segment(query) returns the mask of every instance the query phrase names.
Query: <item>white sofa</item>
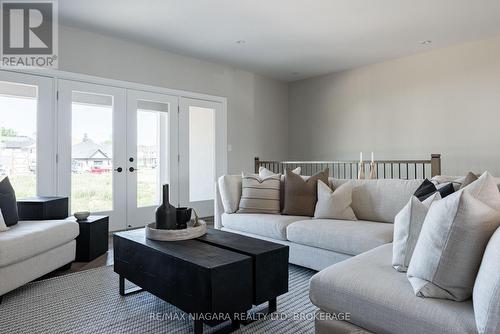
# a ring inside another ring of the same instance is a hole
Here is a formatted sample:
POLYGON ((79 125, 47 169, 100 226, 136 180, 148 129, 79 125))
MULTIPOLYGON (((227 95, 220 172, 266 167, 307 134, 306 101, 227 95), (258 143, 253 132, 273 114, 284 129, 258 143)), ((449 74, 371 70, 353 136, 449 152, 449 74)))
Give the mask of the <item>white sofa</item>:
POLYGON ((462 302, 440 299, 416 297, 406 275, 392 268, 392 243, 394 217, 404 206, 423 180, 329 180, 333 186, 346 182, 354 182, 352 209, 360 220, 353 221, 326 220, 292 216, 236 213, 241 191, 241 177, 234 175, 220 177, 217 188, 215 225, 219 229, 290 245, 290 263, 319 270, 310 281, 310 300, 319 308, 315 321, 315 333, 320 334, 335 333, 339 334, 356 333, 426 334, 443 333, 481 333, 488 334, 499 333, 500 323, 500 304, 497 299, 500 294, 500 270, 498 265, 500 244, 500 227, 488 244, 489 256, 484 256, 480 271, 481 279, 476 279, 472 300, 462 302), (476 322, 482 319, 482 326, 476 322), (476 305, 476 300, 484 300, 476 305))
POLYGON ((314 219, 310 217, 267 214, 244 214, 236 213, 241 195, 241 175, 225 175, 218 180, 215 204, 215 227, 227 231, 241 234, 288 245, 290 249, 290 263, 310 268, 316 270, 321 270, 333 264, 365 252, 382 245, 392 242, 394 217, 405 205, 423 180, 407 180, 391 179, 369 180, 348 180, 330 179, 330 183, 334 187, 346 182, 352 182, 354 186, 352 200, 352 207, 359 221, 349 221, 325 219, 314 219))
POLYGON ((78 223, 65 220, 47 220, 45 221, 20 221, 15 225, 10 227, 8 231, 0 232, 0 296, 44 275, 53 271, 70 263, 75 260, 76 244, 75 238, 79 235, 79 227, 78 223))

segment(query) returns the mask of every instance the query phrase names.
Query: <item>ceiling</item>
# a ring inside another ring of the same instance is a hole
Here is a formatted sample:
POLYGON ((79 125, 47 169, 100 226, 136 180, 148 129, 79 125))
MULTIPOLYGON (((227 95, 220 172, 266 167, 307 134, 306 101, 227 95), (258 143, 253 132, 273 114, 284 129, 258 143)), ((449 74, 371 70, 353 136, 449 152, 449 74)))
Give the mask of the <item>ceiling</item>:
POLYGON ((500 0, 250 0, 59 0, 60 23, 137 42, 164 50, 237 67, 285 81, 291 81, 343 70, 472 40, 483 39, 500 34, 500 0), (430 45, 421 43, 430 39, 430 45))

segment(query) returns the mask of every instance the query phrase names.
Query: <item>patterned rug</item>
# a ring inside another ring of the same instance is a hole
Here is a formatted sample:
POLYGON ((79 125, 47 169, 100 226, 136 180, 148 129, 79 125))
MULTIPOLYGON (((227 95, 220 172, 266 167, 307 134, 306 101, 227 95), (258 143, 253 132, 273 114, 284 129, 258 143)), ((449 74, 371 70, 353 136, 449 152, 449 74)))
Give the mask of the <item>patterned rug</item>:
MULTIPOLYGON (((118 275, 113 272, 113 267, 109 266, 66 275, 28 284, 4 296, 0 309, 0 333, 93 333, 191 333, 193 329, 192 321, 185 313, 147 292, 142 292, 123 297, 118 294, 118 275)), ((314 333, 314 314, 316 307, 310 303, 308 293, 309 279, 316 272, 290 264, 289 271, 289 292, 278 298, 278 312, 240 328, 236 333, 314 333)), ((219 328, 205 326, 204 331, 211 332, 219 328)), ((260 305, 251 311, 258 311, 266 305, 260 305)))

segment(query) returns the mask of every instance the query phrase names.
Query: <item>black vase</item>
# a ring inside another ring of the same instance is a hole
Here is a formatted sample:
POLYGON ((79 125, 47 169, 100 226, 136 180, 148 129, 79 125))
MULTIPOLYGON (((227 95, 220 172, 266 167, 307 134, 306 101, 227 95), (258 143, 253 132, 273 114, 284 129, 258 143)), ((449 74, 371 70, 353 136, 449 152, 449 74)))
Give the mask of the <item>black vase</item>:
POLYGON ((169 203, 169 184, 164 184, 163 187, 163 203, 157 208, 156 213, 156 229, 176 229, 177 217, 176 208, 169 203))

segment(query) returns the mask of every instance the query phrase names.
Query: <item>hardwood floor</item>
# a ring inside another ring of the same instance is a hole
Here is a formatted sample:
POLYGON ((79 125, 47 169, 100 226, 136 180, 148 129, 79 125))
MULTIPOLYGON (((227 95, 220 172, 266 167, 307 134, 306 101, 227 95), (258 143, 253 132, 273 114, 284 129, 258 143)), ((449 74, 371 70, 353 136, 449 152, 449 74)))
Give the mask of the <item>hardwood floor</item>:
MULTIPOLYGON (((89 262, 73 262, 70 268, 65 270, 57 270, 42 277, 37 280, 49 278, 56 277, 68 274, 96 268, 101 267, 113 265, 113 238, 111 232, 108 239, 108 251, 104 254, 93 260, 89 262)), ((203 218, 207 223, 207 227, 213 228, 214 221, 212 216, 209 218, 203 218)))

